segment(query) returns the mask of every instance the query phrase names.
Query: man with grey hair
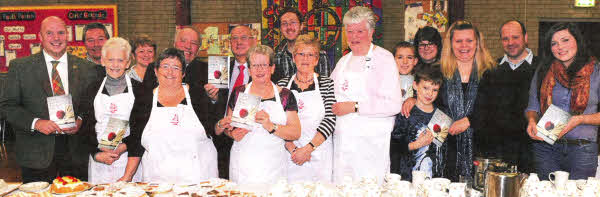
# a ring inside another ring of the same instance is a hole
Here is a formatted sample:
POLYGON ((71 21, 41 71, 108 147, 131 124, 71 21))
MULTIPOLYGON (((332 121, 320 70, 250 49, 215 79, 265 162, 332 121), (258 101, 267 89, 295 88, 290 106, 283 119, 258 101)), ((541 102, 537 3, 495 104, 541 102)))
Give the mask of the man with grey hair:
POLYGON ((15 131, 16 139, 15 149, 17 162, 21 168, 24 183, 39 181, 51 182, 57 176, 63 176, 67 175, 87 180, 88 153, 81 146, 82 136, 76 134, 82 124, 83 119, 77 118, 75 127, 69 128, 60 128, 58 124, 51 120, 48 106, 47 99, 54 96, 68 95, 72 97, 73 110, 76 117, 81 113, 79 107, 82 93, 90 83, 96 80, 97 74, 93 64, 88 61, 66 53, 67 41, 67 30, 63 20, 55 16, 49 16, 42 21, 39 36, 43 51, 23 58, 19 58, 12 61, 8 76, 8 83, 4 93, 0 99, 0 111, 11 115, 6 118, 15 131))

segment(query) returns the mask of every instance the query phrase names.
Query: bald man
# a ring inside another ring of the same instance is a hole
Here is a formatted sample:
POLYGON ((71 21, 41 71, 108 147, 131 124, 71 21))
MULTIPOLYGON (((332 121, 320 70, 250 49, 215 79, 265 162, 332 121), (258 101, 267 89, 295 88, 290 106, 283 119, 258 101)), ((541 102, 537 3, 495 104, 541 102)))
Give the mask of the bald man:
POLYGON ((71 94, 75 115, 79 117, 78 107, 82 91, 92 82, 96 80, 96 72, 95 65, 85 60, 66 53, 67 41, 67 31, 63 20, 55 16, 49 16, 42 21, 39 36, 43 50, 30 56, 16 59, 12 61, 8 76, 8 82, 5 94, 0 99, 0 111, 10 115, 6 118, 16 132, 16 159, 22 170, 23 182, 43 181, 50 182, 57 176, 63 176, 68 175, 87 180, 88 153, 84 149, 80 148, 81 136, 76 135, 82 123, 81 119, 77 119, 75 127, 62 129, 54 122, 49 119, 47 101, 48 97, 71 94))

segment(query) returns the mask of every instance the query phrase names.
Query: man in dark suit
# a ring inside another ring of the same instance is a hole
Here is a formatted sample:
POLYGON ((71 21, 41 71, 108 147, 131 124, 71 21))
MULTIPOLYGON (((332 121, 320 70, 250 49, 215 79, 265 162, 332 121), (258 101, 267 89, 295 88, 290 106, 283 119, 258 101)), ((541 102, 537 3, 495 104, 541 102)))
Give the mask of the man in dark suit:
MULTIPOLYGON (((226 113, 226 104, 233 88, 249 83, 251 80, 248 68, 248 58, 247 54, 250 48, 256 45, 256 35, 254 35, 249 27, 244 25, 240 25, 230 30, 230 44, 235 60, 230 62, 229 72, 230 80, 228 89, 220 89, 218 93, 217 109, 216 112, 219 117, 223 117, 226 113)), ((232 139, 224 135, 213 136, 214 143, 218 152, 219 170, 219 177, 224 178, 228 178, 230 150, 233 142, 232 139)))
POLYGON ((62 129, 54 122, 49 119, 47 97, 70 94, 72 98, 75 115, 77 118, 80 95, 83 91, 92 81, 96 80, 96 70, 92 64, 85 60, 66 53, 67 39, 67 31, 63 20, 55 16, 49 16, 42 21, 39 36, 43 48, 41 52, 30 56, 13 60, 9 71, 6 92, 0 99, 0 111, 10 116, 6 118, 16 132, 16 159, 22 170, 23 182, 44 181, 50 182, 57 176, 71 175, 87 181, 87 171, 88 159, 87 154, 80 149, 81 136, 76 135, 83 121, 78 117, 75 127, 62 129))

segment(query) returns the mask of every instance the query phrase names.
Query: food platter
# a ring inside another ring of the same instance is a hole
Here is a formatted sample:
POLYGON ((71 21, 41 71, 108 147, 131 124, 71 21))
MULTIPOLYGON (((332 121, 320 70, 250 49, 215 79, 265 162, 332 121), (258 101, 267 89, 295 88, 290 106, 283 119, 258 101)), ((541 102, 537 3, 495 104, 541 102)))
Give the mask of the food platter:
POLYGON ((19 186, 19 190, 25 192, 32 193, 41 192, 47 190, 49 186, 49 183, 47 182, 31 182, 29 183, 23 184, 19 186))

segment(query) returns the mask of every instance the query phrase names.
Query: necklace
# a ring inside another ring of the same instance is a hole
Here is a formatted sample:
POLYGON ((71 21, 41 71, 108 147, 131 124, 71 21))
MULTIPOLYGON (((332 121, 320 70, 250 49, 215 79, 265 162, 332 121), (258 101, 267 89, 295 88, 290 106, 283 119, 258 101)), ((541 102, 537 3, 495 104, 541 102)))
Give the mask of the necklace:
POLYGON ((309 78, 305 80, 301 80, 299 77, 299 75, 296 75, 296 81, 303 83, 308 83, 312 82, 313 78, 312 80, 312 77, 309 77, 309 78))

